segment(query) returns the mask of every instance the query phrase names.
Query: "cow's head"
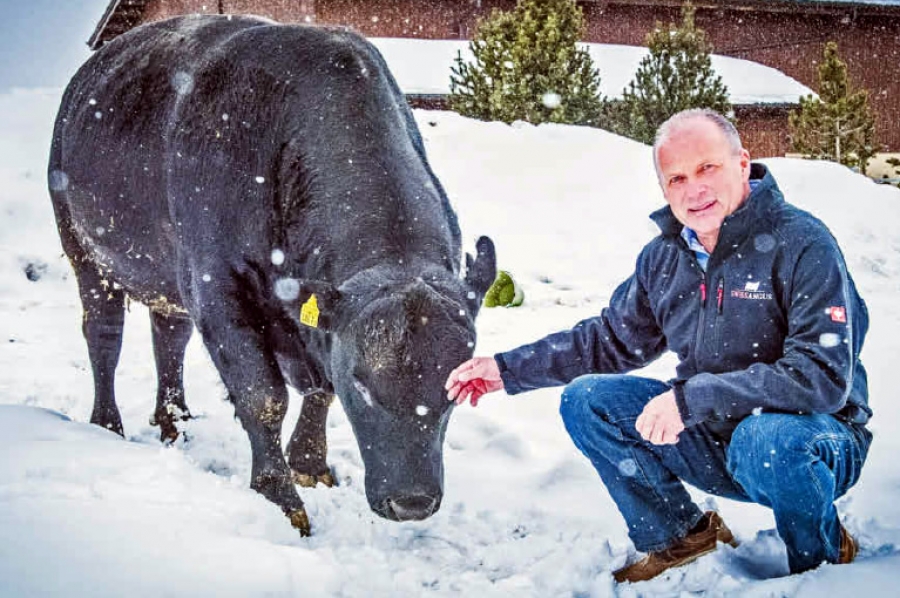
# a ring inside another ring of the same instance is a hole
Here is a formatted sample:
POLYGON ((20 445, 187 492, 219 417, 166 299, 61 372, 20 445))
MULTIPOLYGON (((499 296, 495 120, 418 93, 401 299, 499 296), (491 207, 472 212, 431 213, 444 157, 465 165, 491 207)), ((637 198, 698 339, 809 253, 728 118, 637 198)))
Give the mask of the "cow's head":
MULTIPOLYGON (((443 494, 442 446, 453 402, 447 400, 444 383, 450 371, 472 355, 476 337, 475 317, 485 293, 495 277, 496 269, 493 243, 485 236, 478 241, 478 258, 467 257, 466 275, 462 279, 444 269, 424 270, 415 278, 397 276, 397 271, 375 269, 355 277, 336 290, 320 286, 318 292, 324 299, 316 304, 331 336, 331 381, 353 428, 366 469, 365 486, 370 507, 379 515, 396 521, 425 519, 438 510, 443 494)), ((316 287, 305 285, 301 298, 316 287)))

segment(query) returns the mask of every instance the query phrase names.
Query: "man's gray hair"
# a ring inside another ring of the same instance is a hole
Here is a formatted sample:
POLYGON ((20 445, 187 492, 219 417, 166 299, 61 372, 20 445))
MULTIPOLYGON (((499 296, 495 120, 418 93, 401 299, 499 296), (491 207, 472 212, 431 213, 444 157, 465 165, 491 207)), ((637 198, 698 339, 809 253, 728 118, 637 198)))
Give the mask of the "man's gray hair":
POLYGON ((694 108, 681 111, 670 117, 657 129, 653 146, 653 161, 657 174, 659 174, 658 157, 658 152, 661 145, 666 142, 674 131, 681 128, 688 122, 695 119, 704 119, 713 123, 721 130, 734 154, 739 154, 744 149, 738 132, 734 125, 723 115, 711 109, 705 108, 694 108))

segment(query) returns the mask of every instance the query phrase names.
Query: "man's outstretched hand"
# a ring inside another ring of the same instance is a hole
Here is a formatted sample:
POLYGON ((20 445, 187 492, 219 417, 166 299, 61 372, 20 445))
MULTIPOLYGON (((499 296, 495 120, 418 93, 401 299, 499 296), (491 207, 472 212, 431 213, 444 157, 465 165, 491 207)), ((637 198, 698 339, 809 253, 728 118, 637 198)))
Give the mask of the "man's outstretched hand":
POLYGON ((650 400, 636 421, 635 426, 644 440, 656 445, 669 444, 674 444, 678 442, 678 436, 685 428, 676 403, 674 391, 670 390, 650 400))
POLYGON ((492 357, 474 357, 459 366, 451 372, 445 384, 445 388, 448 392, 447 396, 448 400, 454 401, 459 405, 463 404, 469 397, 472 407, 477 406, 478 400, 485 394, 499 390, 504 388, 498 365, 492 357))

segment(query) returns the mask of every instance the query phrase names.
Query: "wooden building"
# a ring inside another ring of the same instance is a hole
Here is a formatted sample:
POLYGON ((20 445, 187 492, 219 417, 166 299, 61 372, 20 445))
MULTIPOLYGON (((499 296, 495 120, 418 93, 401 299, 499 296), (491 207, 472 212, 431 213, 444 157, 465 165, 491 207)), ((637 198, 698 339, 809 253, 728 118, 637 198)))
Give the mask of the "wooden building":
MULTIPOLYGON (((900 77, 896 76, 900 54, 900 0, 694 0, 697 24, 708 32, 717 54, 746 59, 777 69, 816 90, 817 68, 826 41, 837 40, 842 58, 848 63, 853 86, 869 90, 871 104, 876 114, 877 139, 883 150, 900 151, 900 77)), ((495 8, 509 10, 515 6, 515 0, 112 0, 88 43, 93 50, 116 36, 142 23, 186 13, 257 14, 280 21, 349 25, 367 36, 439 39, 469 39, 479 19, 495 8)), ((584 41, 641 46, 656 22, 680 21, 681 0, 580 0, 588 24, 584 41)), ((736 106, 736 116, 747 147, 757 156, 782 155, 788 150, 787 121, 788 104, 736 106)))

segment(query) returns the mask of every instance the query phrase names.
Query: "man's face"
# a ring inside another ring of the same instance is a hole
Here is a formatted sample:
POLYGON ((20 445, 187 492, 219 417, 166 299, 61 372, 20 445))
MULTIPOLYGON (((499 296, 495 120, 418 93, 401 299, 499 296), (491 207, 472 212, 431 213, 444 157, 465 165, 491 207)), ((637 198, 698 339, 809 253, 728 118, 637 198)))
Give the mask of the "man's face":
POLYGON ((750 158, 746 149, 736 154, 729 144, 725 135, 715 123, 701 117, 681 123, 658 148, 657 161, 659 179, 664 195, 674 214, 679 221, 696 232, 702 244, 709 250, 714 248, 723 220, 739 207, 750 192, 749 184, 750 158))

